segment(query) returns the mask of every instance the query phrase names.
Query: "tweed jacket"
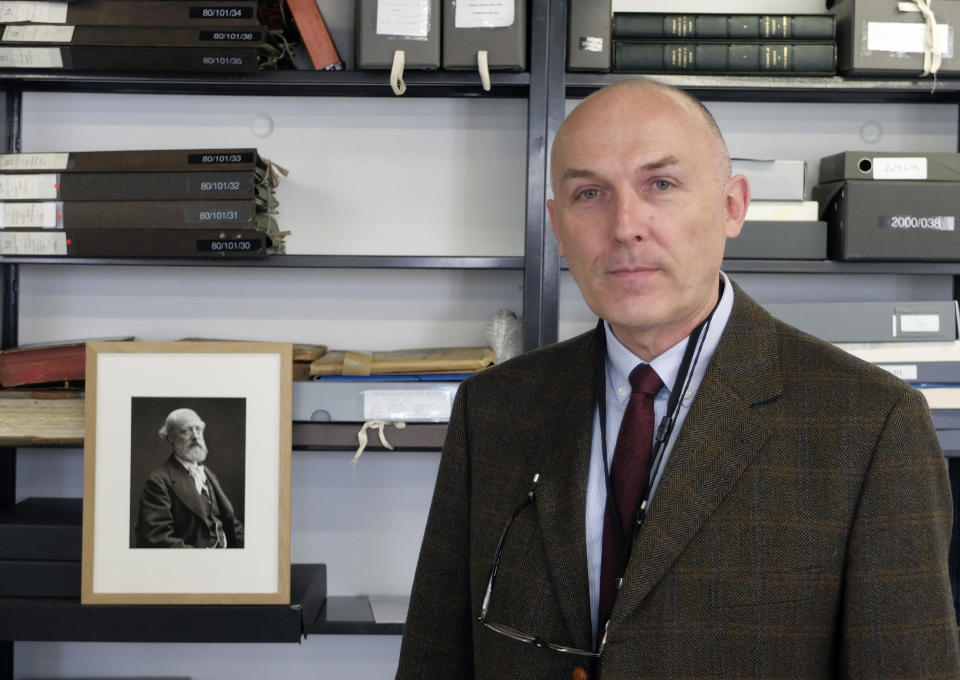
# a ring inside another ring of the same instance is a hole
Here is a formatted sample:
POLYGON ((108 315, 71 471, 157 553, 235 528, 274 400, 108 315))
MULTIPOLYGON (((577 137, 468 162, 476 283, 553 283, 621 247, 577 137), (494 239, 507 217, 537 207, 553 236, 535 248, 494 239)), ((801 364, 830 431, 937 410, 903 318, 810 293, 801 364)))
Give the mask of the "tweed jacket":
POLYGON ((520 357, 466 380, 456 399, 419 559, 401 652, 398 678, 511 680, 569 678, 577 666, 604 680, 651 678, 960 678, 956 627, 946 568, 952 513, 945 463, 922 395, 891 375, 774 319, 737 287, 732 313, 673 449, 632 552, 611 619, 607 649, 599 663, 518 642, 491 631, 477 622, 497 541, 509 516, 525 497, 535 472, 540 474, 535 501, 520 513, 507 536, 488 618, 553 643, 592 649, 585 539, 585 499, 594 407, 594 332, 520 357))
MULTIPOLYGON (((142 548, 194 548, 209 547, 216 543, 216 534, 207 504, 196 490, 193 479, 183 466, 172 456, 150 474, 145 483, 141 494, 138 520, 136 525, 137 545, 142 548)), ((206 465, 204 470, 218 508, 220 517, 227 539, 227 547, 234 548, 243 548, 243 528, 217 478, 206 465)))

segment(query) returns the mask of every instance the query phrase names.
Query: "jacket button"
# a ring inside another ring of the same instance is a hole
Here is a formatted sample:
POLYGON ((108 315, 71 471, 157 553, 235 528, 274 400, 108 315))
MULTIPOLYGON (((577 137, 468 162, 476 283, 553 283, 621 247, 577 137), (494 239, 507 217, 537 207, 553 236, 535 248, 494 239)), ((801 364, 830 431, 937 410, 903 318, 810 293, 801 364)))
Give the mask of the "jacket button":
POLYGON ((586 671, 582 666, 578 666, 573 669, 572 674, 572 680, 588 680, 588 676, 586 671))

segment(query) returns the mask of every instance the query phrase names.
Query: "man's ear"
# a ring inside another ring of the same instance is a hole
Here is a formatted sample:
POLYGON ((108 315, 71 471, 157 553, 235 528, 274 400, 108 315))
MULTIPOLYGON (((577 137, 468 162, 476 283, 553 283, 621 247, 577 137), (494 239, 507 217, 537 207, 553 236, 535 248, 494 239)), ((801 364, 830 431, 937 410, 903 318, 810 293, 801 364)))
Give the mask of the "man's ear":
POLYGON ((732 177, 727 181, 724 194, 725 222, 725 234, 727 238, 734 238, 739 235, 746 216, 746 212, 750 201, 750 192, 748 180, 741 173, 732 177))
POLYGON ((548 211, 550 223, 553 233, 558 243, 558 254, 560 257, 564 257, 562 242, 559 236, 557 224, 555 199, 548 199, 546 202, 546 206, 548 211))

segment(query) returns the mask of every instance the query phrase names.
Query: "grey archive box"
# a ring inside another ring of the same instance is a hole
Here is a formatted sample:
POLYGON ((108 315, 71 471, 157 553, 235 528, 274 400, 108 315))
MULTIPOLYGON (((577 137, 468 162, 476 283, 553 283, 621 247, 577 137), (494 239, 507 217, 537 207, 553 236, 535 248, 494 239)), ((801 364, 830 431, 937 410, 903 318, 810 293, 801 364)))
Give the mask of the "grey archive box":
POLYGON ((847 180, 816 185, 811 191, 812 199, 819 201, 820 217, 828 223, 828 256, 840 260, 931 261, 960 261, 960 232, 957 225, 960 212, 960 183, 947 182, 847 180))
POLYGON ((442 68, 453 70, 476 70, 478 66, 478 52, 486 51, 490 70, 524 70, 526 66, 527 0, 499 3, 483 2, 479 0, 443 0, 442 68), (487 6, 495 5, 496 9, 487 11, 487 6))
MULTIPOLYGON (((899 74, 917 76, 923 71, 924 59, 923 49, 925 25, 924 15, 917 11, 904 11, 900 5, 913 3, 902 3, 897 0, 828 0, 827 6, 836 18, 838 54, 838 71, 845 74, 886 76, 899 74)), ((956 32, 960 26, 960 0, 939 0, 932 5, 938 31, 947 49, 938 72, 940 76, 960 74, 960 54, 957 54, 956 32)))
POLYGON ((606 72, 610 70, 611 62, 611 28, 612 6, 611 0, 569 0, 568 9, 567 64, 568 71, 583 71, 606 72))
POLYGON ((821 221, 745 221, 739 236, 726 241, 724 255, 725 259, 801 259, 818 260, 827 259, 827 224, 821 221))
POLYGON ((846 179, 887 181, 892 180, 902 180, 944 182, 960 182, 960 153, 950 152, 894 152, 872 151, 846 151, 820 159, 819 183, 832 182, 846 179))
POLYGON ((378 0, 355 0, 355 51, 356 69, 389 69, 393 66, 395 51, 404 50, 405 68, 420 69, 436 69, 440 68, 441 42, 441 0, 422 0, 404 5, 378 0))
POLYGON ((770 313, 784 322, 828 342, 944 341, 957 339, 957 302, 951 301, 917 301, 809 303, 766 303, 761 305, 770 313))

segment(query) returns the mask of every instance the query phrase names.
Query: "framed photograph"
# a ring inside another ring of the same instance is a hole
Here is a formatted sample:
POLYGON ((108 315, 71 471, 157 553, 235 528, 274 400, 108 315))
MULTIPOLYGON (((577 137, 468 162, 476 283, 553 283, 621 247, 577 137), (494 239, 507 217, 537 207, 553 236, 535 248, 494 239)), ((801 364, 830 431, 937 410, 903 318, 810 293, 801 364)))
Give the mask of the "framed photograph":
POLYGON ((292 345, 283 343, 197 341, 193 342, 89 342, 86 347, 86 371, 82 577, 81 600, 83 604, 288 604, 290 584, 290 530, 292 345))

